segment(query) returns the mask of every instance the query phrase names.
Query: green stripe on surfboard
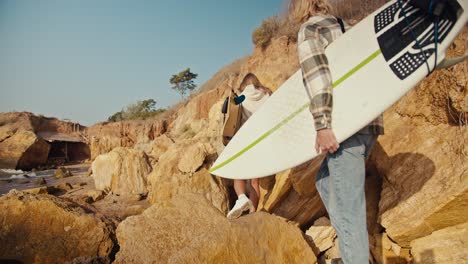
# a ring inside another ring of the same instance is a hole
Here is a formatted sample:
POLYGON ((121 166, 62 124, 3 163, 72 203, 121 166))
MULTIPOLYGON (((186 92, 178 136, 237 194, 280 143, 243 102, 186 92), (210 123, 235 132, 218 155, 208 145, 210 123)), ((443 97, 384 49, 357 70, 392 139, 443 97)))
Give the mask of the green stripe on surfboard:
POLYGON ((355 73, 379 55, 381 54, 381 50, 379 49, 368 57, 363 61, 352 69, 339 79, 331 85, 335 88, 336 87, 355 73))
MULTIPOLYGON (((252 148, 291 120, 300 113, 306 109, 310 106, 310 101, 300 107, 279 123, 275 126, 262 135, 246 147, 228 159, 217 166, 210 169, 209 172, 211 173, 225 166, 252 148)), ((379 49, 364 60, 344 75, 332 84, 333 88, 335 88, 340 84, 362 68, 367 64, 377 57, 377 56, 381 54, 381 50, 379 49)))

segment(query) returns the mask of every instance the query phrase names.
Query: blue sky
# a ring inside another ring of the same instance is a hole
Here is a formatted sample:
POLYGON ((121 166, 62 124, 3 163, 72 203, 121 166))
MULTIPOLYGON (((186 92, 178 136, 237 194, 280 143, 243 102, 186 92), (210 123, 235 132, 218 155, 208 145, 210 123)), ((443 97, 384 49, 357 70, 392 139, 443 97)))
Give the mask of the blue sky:
POLYGON ((223 66, 252 52, 251 33, 265 18, 280 13, 284 0, 152 0, 98 0, 21 0, 0 0, 0 112, 25 111, 61 118, 68 118, 85 125, 90 125, 102 121, 125 106, 138 100, 153 98, 158 102, 157 107, 167 107, 180 100, 180 95, 170 89, 169 78, 187 67, 199 75, 196 82, 199 87, 223 66))

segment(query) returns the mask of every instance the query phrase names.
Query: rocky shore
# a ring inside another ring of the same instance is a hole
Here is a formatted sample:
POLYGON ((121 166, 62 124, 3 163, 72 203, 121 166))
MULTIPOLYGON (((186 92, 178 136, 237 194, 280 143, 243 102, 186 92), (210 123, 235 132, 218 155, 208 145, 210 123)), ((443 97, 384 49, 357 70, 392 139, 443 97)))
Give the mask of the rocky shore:
MULTIPOLYGON (((230 87, 236 85, 247 72, 254 72, 267 87, 276 87, 298 68, 295 44, 284 37, 274 40, 266 50, 258 49, 236 68, 230 68, 216 84, 182 104, 178 110, 165 120, 133 121, 98 124, 87 129, 91 158, 89 174, 74 176, 28 190, 12 190, 0 197, 0 260, 14 260, 26 263, 326 263, 339 256, 337 239, 314 185, 320 158, 262 180, 259 212, 229 221, 225 216, 235 198, 230 181, 210 175, 208 170, 222 149, 220 134, 222 121, 221 104, 230 87)), ((371 244, 371 263, 468 263, 468 203, 467 150, 468 132, 466 125, 468 63, 451 68, 435 72, 384 114, 386 134, 380 138, 367 164, 366 193, 369 237, 371 244)), ((448 56, 458 56, 464 53, 468 28, 449 49, 448 56)), ((2 123, 0 131, 6 131, 15 125, 2 123)), ((9 139, 21 129, 6 133, 9 139)))

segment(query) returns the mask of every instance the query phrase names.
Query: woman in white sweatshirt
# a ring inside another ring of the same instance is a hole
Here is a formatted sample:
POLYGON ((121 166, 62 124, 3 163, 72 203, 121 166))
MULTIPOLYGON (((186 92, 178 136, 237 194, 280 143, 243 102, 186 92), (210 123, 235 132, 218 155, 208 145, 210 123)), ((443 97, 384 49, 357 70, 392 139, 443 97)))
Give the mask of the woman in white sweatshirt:
MULTIPOLYGON (((268 98, 272 94, 271 90, 262 85, 256 76, 252 73, 248 73, 244 78, 239 87, 240 96, 244 95, 245 99, 242 103, 242 109, 241 125, 245 123, 250 117, 268 98)), ((246 190, 247 180, 234 180, 234 188, 238 198, 234 206, 227 215, 228 218, 232 219, 240 217, 244 211, 250 210, 250 213, 255 212, 259 201, 259 179, 250 179, 250 188, 249 197, 246 196, 246 190)))

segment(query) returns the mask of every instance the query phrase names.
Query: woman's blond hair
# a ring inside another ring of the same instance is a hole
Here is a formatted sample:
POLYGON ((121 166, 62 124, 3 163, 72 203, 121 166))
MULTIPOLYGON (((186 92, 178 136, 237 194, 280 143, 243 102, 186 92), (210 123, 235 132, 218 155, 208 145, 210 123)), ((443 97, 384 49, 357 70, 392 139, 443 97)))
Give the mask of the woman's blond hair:
POLYGON ((327 0, 290 0, 288 8, 288 12, 289 18, 295 22, 299 23, 303 23, 307 21, 311 17, 316 15, 325 14, 331 14, 332 10, 332 6, 330 4, 327 0))
POLYGON ((241 92, 245 89, 245 87, 251 84, 257 89, 262 91, 263 93, 271 95, 272 93, 271 89, 268 88, 262 85, 262 84, 256 76, 256 75, 252 73, 248 73, 243 79, 240 85, 238 90, 241 92))

